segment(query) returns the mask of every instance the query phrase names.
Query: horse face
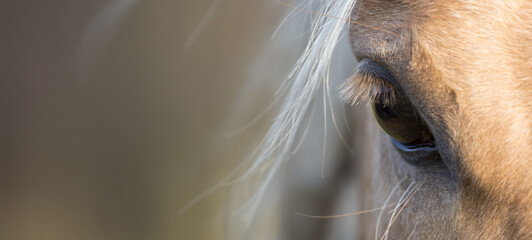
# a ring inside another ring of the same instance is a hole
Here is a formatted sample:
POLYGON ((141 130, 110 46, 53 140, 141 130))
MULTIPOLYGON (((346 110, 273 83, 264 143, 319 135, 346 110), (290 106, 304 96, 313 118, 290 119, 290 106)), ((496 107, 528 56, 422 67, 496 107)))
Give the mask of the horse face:
MULTIPOLYGON (((355 7, 351 18, 358 23, 350 25, 350 34, 353 52, 364 63, 359 71, 368 71, 378 81, 384 81, 411 107, 420 121, 413 124, 425 124, 433 137, 425 144, 401 143, 388 129, 380 128, 375 120, 368 123, 374 136, 371 162, 367 166, 373 169, 364 177, 366 186, 372 186, 373 195, 366 200, 367 207, 386 207, 380 213, 368 216, 371 224, 378 222, 376 232, 368 231, 369 236, 375 234, 379 237, 403 238, 411 236, 417 239, 518 239, 531 239, 532 233, 532 159, 532 47, 532 3, 528 1, 410 1, 360 0, 355 7)), ((366 79, 360 79, 358 84, 369 84, 366 79)), ((407 118, 402 122, 412 124, 407 118)))

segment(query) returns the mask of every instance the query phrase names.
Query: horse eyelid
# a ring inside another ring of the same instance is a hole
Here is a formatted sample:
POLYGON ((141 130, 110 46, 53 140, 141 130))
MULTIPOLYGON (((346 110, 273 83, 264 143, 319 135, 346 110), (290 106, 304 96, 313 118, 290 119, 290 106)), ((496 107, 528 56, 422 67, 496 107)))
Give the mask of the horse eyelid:
POLYGON ((343 101, 351 105, 357 104, 369 99, 374 102, 381 102, 385 104, 393 104, 395 101, 397 90, 393 84, 371 72, 364 70, 358 70, 356 73, 340 86, 340 94, 342 97, 343 101))

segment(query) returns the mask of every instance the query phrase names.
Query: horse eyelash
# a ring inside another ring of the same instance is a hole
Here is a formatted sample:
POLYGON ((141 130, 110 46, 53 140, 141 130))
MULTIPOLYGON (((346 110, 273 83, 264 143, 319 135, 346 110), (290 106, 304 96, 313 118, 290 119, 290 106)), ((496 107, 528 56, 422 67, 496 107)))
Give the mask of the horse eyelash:
POLYGON ((340 95, 345 102, 351 105, 358 104, 368 99, 373 102, 379 102, 386 105, 395 103, 397 90, 392 84, 384 80, 372 73, 365 71, 357 71, 356 73, 340 86, 340 95))

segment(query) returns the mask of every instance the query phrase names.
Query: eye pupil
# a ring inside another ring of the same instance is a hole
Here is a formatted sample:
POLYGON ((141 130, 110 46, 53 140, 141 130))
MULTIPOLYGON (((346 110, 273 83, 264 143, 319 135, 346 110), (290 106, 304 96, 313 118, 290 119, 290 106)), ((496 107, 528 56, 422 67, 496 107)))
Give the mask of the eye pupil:
POLYGON ((404 97, 399 94, 394 102, 385 104, 379 101, 372 102, 372 107, 376 120, 384 131, 397 141, 404 145, 413 147, 426 144, 433 144, 433 138, 430 131, 422 119, 418 116, 417 112, 411 103, 404 97))
POLYGON ((396 113, 393 110, 393 109, 388 106, 384 104, 375 104, 375 108, 379 111, 375 111, 376 115, 377 113, 379 117, 383 119, 388 119, 392 118, 397 117, 396 113))

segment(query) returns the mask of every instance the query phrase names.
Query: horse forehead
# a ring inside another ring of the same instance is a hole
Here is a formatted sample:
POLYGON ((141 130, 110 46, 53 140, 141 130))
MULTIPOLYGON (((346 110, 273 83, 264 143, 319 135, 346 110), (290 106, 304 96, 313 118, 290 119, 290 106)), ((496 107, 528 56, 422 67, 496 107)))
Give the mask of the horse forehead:
MULTIPOLYGON (((457 88, 466 88, 470 84, 478 85, 481 78, 485 84, 489 80, 503 82, 513 79, 529 78, 532 62, 532 32, 530 27, 532 23, 532 1, 502 1, 484 2, 456 0, 441 1, 411 0, 392 1, 388 0, 362 0, 356 3, 352 16, 353 22, 350 29, 351 41, 355 54, 376 59, 383 59, 390 62, 394 65, 406 64, 412 60, 411 52, 422 49, 424 54, 430 58, 432 65, 448 79, 448 84, 453 85, 457 88)), ((527 91, 529 83, 520 84, 527 91)))

